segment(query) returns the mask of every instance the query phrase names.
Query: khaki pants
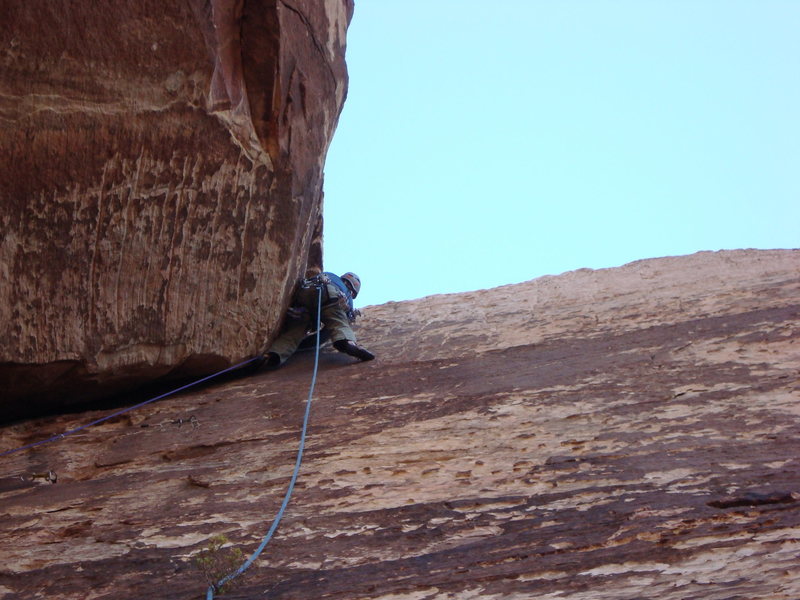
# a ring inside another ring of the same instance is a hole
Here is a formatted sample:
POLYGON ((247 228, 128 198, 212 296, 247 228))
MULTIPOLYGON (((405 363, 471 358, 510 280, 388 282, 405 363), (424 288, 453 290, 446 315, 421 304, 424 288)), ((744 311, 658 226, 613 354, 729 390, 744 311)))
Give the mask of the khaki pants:
MULTIPOLYGON (((297 349, 302 341, 308 335, 308 331, 316 325, 315 317, 317 305, 305 306, 310 316, 300 319, 288 319, 282 332, 267 351, 277 354, 280 358, 281 363, 285 362, 297 349)), ((321 322, 330 334, 330 340, 334 342, 345 339, 355 342, 356 338, 346 314, 342 307, 337 302, 323 307, 321 314, 321 322)), ((329 293, 331 298, 335 298, 336 291, 334 286, 330 285, 331 289, 329 293)))

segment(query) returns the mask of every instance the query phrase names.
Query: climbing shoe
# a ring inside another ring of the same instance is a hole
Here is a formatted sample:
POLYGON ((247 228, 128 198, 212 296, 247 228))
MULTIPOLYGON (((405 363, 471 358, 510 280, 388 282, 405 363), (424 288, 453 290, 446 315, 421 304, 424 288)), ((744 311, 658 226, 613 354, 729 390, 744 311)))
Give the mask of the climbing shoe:
POLYGON ((339 340, 333 343, 336 350, 357 358, 362 361, 369 361, 374 359, 375 357, 372 353, 352 341, 344 339, 345 340, 339 340))
POLYGON ((275 369, 281 365, 281 361, 280 356, 276 353, 272 352, 268 352, 264 358, 265 358, 263 366, 268 369, 275 369))

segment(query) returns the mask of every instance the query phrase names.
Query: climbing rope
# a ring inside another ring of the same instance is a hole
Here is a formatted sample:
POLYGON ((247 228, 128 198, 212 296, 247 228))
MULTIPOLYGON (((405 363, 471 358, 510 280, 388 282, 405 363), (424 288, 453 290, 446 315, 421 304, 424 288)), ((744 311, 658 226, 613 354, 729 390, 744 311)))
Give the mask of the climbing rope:
POLYGON ((4 456, 52 442, 57 441, 101 423, 132 411, 151 403, 209 380, 230 371, 238 369, 258 359, 260 357, 254 357, 236 365, 232 366, 163 394, 94 421, 79 427, 53 436, 49 438, 32 443, 0 453, 0 457, 4 456))
MULTIPOLYGON (((292 494, 298 476, 304 450, 312 400, 317 378, 319 361, 320 341, 320 325, 322 302, 322 288, 319 286, 316 328, 316 346, 313 373, 305 410, 298 452, 294 469, 288 488, 280 508, 262 542, 253 554, 234 572, 226 576, 216 583, 209 586, 206 598, 212 600, 214 596, 214 592, 247 570, 262 552, 272 537, 285 512, 292 494)), ((226 373, 241 368, 261 357, 254 357, 240 363, 135 405, 116 412, 71 430, 53 436, 49 438, 32 443, 0 453, 1 457, 52 442, 57 441, 101 423, 122 415, 226 373)))
POLYGON ((316 382, 318 369, 320 345, 320 323, 322 300, 322 287, 318 287, 318 300, 316 330, 316 344, 313 374, 307 400, 296 462, 292 476, 281 506, 269 529, 256 550, 236 571, 222 578, 215 584, 210 585, 207 591, 206 600, 213 600, 215 592, 249 568, 262 552, 274 534, 289 502, 299 473, 303 455, 313 393, 316 382))

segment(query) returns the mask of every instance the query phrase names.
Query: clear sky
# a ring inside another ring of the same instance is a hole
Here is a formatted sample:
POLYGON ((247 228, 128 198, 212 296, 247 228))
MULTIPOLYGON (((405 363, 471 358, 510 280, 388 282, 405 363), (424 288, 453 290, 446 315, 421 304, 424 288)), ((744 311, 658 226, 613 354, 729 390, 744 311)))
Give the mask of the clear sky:
POLYGON ((364 0, 356 0, 355 15, 348 33, 349 95, 327 158, 325 172, 325 268, 337 272, 356 271, 364 282, 358 306, 498 286, 584 267, 604 269, 640 259, 726 248, 800 248, 800 0, 364 0))

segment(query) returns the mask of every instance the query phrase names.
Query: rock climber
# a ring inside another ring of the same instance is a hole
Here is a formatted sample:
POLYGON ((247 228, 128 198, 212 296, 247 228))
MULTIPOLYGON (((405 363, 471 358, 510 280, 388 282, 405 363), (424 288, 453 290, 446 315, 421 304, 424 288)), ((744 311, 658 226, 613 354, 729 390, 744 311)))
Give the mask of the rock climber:
POLYGON ((321 339, 330 339, 335 349, 363 361, 368 361, 376 358, 373 354, 356 343, 356 337, 350 325, 355 322, 357 312, 353 306, 353 299, 358 295, 361 285, 360 277, 350 271, 340 276, 327 272, 323 272, 316 276, 302 281, 295 292, 282 332, 259 362, 261 366, 274 369, 280 366, 300 347, 302 342, 315 331, 320 290, 322 307, 320 318, 321 328, 321 339))

